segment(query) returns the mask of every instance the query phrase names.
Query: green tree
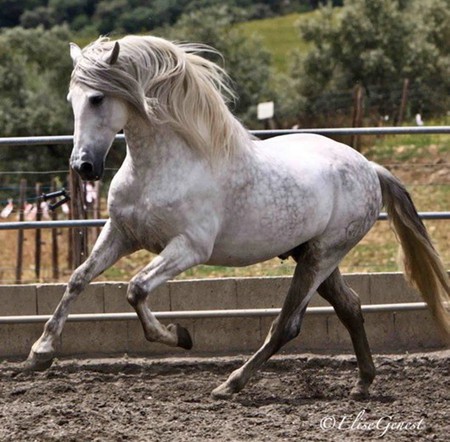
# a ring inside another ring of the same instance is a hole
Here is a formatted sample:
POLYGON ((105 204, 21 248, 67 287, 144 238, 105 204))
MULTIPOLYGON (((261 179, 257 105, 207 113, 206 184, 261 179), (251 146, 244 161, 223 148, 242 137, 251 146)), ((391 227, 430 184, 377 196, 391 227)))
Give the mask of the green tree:
POLYGON ((84 14, 88 6, 89 0, 48 0, 48 7, 52 9, 58 23, 62 23, 65 22, 69 23, 73 21, 76 16, 84 14))
POLYGON ((115 0, 111 1, 107 0, 101 0, 97 5, 95 13, 93 18, 97 25, 98 31, 102 34, 107 34, 115 31, 116 32, 119 30, 116 25, 121 15, 127 12, 128 8, 127 0, 115 0))
POLYGON ((49 29, 53 27, 56 23, 55 15, 53 9, 48 7, 40 6, 34 9, 24 11, 20 18, 20 25, 25 28, 34 28, 42 25, 45 29, 49 29))
POLYGON ((241 21, 245 14, 244 10, 235 8, 231 9, 225 6, 209 8, 183 15, 174 27, 165 30, 165 36, 174 40, 201 43, 211 46, 221 53, 223 58, 214 60, 223 66, 233 81, 237 99, 233 110, 247 125, 254 125, 256 120, 256 105, 260 102, 272 97, 270 86, 271 71, 270 66, 270 53, 265 50, 257 37, 246 37, 231 25, 236 21, 241 21))
MULTIPOLYGON (((293 91, 306 106, 296 111, 316 116, 327 110, 333 111, 339 106, 340 93, 351 90, 357 83, 364 87, 368 103, 382 115, 387 114, 395 118, 398 112, 403 81, 408 78, 410 82, 409 106, 411 113, 422 112, 429 114, 441 112, 448 107, 448 96, 450 84, 448 47, 450 19, 450 0, 415 1, 411 2, 396 0, 348 0, 342 8, 334 9, 329 6, 321 8, 320 13, 301 29, 302 37, 312 44, 312 50, 304 57, 297 55, 291 74, 294 79, 293 91)), ((352 104, 347 100, 346 106, 352 104)))
MULTIPOLYGON (((67 27, 56 27, 47 32, 42 27, 34 29, 12 28, 0 33, 0 128, 2 137, 66 134, 72 131, 72 119, 70 107, 66 101, 67 90, 72 66, 68 51, 69 33, 67 27)), ((4 149, 0 151, 2 167, 17 168, 16 170, 52 168, 62 164, 67 167, 67 155, 61 155, 61 149, 49 148, 51 155, 47 157, 42 154, 42 150, 34 148, 22 149, 14 148, 4 149)))
POLYGON ((414 23, 415 37, 410 43, 411 48, 405 74, 412 82, 411 98, 413 110, 427 114, 445 114, 450 106, 450 0, 430 0, 423 4, 419 1, 415 2, 411 9, 411 19, 414 23))
POLYGON ((128 33, 139 32, 149 29, 153 27, 154 19, 154 13, 152 9, 147 7, 139 6, 123 13, 120 17, 117 22, 117 26, 121 29, 128 33))

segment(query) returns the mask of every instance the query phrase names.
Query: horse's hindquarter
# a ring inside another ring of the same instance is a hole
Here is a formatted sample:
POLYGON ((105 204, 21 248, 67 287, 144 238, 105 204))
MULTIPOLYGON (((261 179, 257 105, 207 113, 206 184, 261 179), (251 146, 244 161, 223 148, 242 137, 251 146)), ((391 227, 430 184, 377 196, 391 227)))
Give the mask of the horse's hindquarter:
POLYGON ((254 153, 247 161, 239 161, 232 173, 240 178, 234 180, 230 175, 226 188, 228 195, 226 199, 225 218, 210 260, 210 264, 235 265, 247 265, 280 255, 313 238, 322 238, 326 241, 354 245, 369 229, 375 220, 381 205, 381 199, 378 179, 369 162, 351 148, 324 137, 312 135, 295 135, 274 138, 264 142, 257 142, 254 153))

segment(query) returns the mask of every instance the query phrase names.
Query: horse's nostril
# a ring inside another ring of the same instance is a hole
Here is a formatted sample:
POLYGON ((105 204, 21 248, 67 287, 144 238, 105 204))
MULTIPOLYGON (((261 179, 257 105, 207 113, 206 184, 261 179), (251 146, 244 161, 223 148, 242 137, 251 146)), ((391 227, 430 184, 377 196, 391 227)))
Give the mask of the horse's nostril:
POLYGON ((94 162, 88 161, 82 161, 74 164, 73 166, 74 170, 78 173, 82 180, 86 181, 97 180, 101 178, 104 169, 100 166, 96 167, 94 162))
POLYGON ((88 162, 83 162, 79 167, 79 172, 83 174, 89 174, 93 172, 94 168, 92 163, 88 162))

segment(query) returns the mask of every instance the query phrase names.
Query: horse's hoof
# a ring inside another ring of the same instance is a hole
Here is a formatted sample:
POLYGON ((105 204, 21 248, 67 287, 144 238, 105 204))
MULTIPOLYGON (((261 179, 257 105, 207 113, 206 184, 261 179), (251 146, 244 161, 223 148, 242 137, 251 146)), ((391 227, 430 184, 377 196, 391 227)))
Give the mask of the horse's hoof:
POLYGON ((51 367, 53 361, 53 357, 49 357, 49 355, 39 355, 33 352, 31 352, 26 361, 24 361, 22 368, 22 372, 29 372, 44 371, 51 367))
POLYGON ((363 400, 368 398, 369 396, 369 392, 367 387, 362 387, 364 386, 357 385, 351 390, 350 394, 350 398, 356 400, 363 400))
POLYGON ((193 342, 190 334, 188 330, 180 325, 179 324, 175 324, 175 328, 174 332, 175 332, 178 340, 177 342, 177 346, 185 349, 188 350, 192 349, 193 345, 193 342))
POLYGON ((228 400, 232 398, 235 392, 232 391, 226 383, 225 383, 214 389, 211 393, 211 397, 218 400, 228 400))

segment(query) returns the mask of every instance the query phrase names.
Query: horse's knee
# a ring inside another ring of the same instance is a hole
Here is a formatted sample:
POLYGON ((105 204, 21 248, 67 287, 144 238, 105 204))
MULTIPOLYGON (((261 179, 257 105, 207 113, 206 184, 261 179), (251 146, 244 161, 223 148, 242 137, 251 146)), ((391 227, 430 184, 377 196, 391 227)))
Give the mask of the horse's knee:
POLYGON ((136 307, 140 302, 146 298, 147 294, 143 286, 143 283, 137 278, 133 278, 130 282, 128 287, 127 294, 127 300, 131 306, 136 307))
POLYGON ((81 292, 84 288, 85 284, 83 280, 83 278, 80 272, 75 271, 71 276, 68 282, 67 287, 68 291, 71 292, 81 292))
POLYGON ((88 274, 88 270, 86 267, 85 263, 84 263, 76 269, 72 274, 68 282, 67 288, 70 293, 79 293, 83 291, 86 286, 89 282, 88 274))

